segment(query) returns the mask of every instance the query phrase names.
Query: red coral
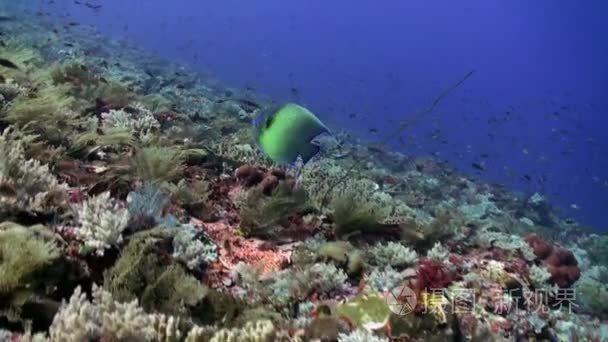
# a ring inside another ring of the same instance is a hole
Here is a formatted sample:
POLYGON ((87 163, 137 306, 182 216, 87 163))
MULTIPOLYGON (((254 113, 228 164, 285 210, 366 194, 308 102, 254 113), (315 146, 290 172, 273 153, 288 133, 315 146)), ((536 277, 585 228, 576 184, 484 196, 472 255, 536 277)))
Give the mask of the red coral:
POLYGON ((419 261, 419 266, 417 272, 417 281, 416 285, 418 292, 425 290, 446 288, 454 279, 454 275, 441 263, 427 258, 424 258, 419 261))
POLYGON ((580 276, 580 270, 576 259, 572 252, 562 247, 554 245, 547 241, 543 240, 536 234, 530 234, 524 239, 532 248, 536 256, 543 261, 552 276, 551 278, 552 282, 562 288, 571 286, 580 276))

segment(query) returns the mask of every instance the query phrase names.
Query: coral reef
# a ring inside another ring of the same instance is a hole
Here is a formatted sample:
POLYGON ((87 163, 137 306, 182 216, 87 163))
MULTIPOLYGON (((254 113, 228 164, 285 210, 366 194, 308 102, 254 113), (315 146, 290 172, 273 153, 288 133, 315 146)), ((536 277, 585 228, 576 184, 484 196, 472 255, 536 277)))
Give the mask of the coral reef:
POLYGON ((276 166, 253 145, 250 120, 274 101, 249 92, 224 86, 145 50, 107 38, 84 25, 75 30, 60 17, 43 17, 21 12, 3 21, 2 57, 17 68, 0 67, 0 273, 0 340, 14 341, 389 341, 501 341, 505 340, 608 341, 608 281, 606 235, 591 234, 578 223, 561 217, 541 193, 523 195, 471 178, 432 156, 410 156, 361 139, 331 126, 336 143, 306 165, 276 166))

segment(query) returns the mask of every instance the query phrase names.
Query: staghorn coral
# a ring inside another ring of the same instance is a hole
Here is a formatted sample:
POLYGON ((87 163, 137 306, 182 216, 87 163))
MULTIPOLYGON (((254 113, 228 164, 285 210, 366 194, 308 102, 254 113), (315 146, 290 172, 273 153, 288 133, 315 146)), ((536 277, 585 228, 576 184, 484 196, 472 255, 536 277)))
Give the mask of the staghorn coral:
POLYGON ((204 242, 198 237, 199 233, 191 224, 185 224, 176 228, 177 232, 173 239, 173 257, 185 263, 189 269, 195 269, 205 263, 209 263, 217 259, 216 245, 209 241, 204 242))
POLYGON ((317 292, 326 293, 342 288, 348 278, 346 274, 340 269, 336 268, 336 266, 332 264, 320 263, 315 263, 310 267, 309 271, 311 274, 311 285, 317 292))
POLYGON ((416 252, 400 243, 393 242, 389 242, 386 244, 378 244, 374 246, 369 250, 370 258, 376 265, 385 266, 389 266, 397 268, 400 268, 415 264, 418 258, 418 256, 416 252))
POLYGON ((501 232, 492 231, 487 229, 483 229, 478 232, 476 236, 476 243, 485 248, 497 247, 509 251, 519 251, 527 261, 532 261, 536 259, 534 252, 530 246, 521 236, 508 234, 501 232))
POLYGON ((443 263, 446 262, 450 254, 450 251, 439 242, 436 242, 432 248, 427 252, 427 257, 431 260, 443 263))
POLYGON ((19 133, 9 128, 0 135, 0 153, 3 157, 0 161, 0 215, 15 211, 23 211, 33 213, 51 211, 58 206, 63 204, 63 195, 66 187, 58 181, 56 177, 50 173, 48 165, 43 164, 36 160, 26 158, 24 144, 19 133))
POLYGON ((55 317, 50 328, 50 340, 54 342, 66 342, 102 339, 108 341, 152 341, 155 337, 154 320, 152 316, 146 314, 138 305, 136 300, 127 303, 115 301, 110 293, 95 285, 93 285, 93 300, 89 301, 78 286, 67 303, 63 303, 60 310, 55 317))
POLYGON ((386 338, 377 336, 373 334, 367 330, 361 329, 357 329, 347 334, 345 333, 340 333, 338 336, 338 342, 387 342, 390 341, 386 338))
POLYGON ((137 113, 135 114, 128 113, 122 109, 117 110, 112 109, 108 112, 101 114, 102 120, 102 129, 121 129, 130 131, 135 135, 141 138, 149 135, 160 128, 160 124, 151 112, 140 104, 136 102, 133 106, 137 113))
POLYGON ((367 276, 366 282, 370 287, 376 291, 382 292, 391 290, 399 286, 403 280, 403 276, 398 272, 394 270, 391 266, 387 266, 382 268, 376 268, 367 276))
POLYGON ((271 342, 275 341, 276 332, 274 326, 270 320, 259 320, 255 322, 248 322, 243 328, 226 329, 222 329, 215 333, 209 342, 271 342))
POLYGON ((79 134, 74 141, 75 148, 81 148, 93 144, 104 147, 113 146, 136 146, 137 142, 131 131, 124 128, 107 128, 102 131, 99 127, 98 119, 93 119, 86 122, 86 132, 79 134))
POLYGON ((103 255, 105 249, 118 244, 122 242, 122 231, 126 228, 129 218, 129 213, 127 209, 121 206, 118 202, 111 198, 109 192, 105 192, 101 194, 89 199, 78 205, 76 214, 79 225, 78 233, 84 241, 85 248, 93 250, 99 255, 103 255))
POLYGON ((314 264, 309 267, 300 270, 296 269, 289 269, 277 272, 263 277, 260 269, 251 266, 240 261, 235 267, 233 272, 240 285, 245 291, 248 299, 252 302, 269 302, 278 307, 283 307, 288 304, 291 299, 300 300, 306 297, 310 293, 314 291, 320 294, 326 294, 341 289, 344 285, 348 277, 343 271, 332 264, 318 263, 314 264))
POLYGON ((551 277, 551 273, 547 269, 546 267, 542 266, 533 265, 530 269, 528 278, 533 286, 537 289, 543 289, 549 286, 549 281, 551 277))

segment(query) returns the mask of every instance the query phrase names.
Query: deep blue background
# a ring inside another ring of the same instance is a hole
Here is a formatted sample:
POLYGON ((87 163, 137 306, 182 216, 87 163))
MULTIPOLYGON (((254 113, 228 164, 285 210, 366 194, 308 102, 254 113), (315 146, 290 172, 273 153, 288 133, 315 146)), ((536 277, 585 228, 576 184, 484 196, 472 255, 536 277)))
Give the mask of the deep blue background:
MULTIPOLYGON (((168 57, 213 74, 229 85, 239 87, 248 86, 281 100, 295 100, 308 106, 333 127, 339 126, 371 139, 378 139, 410 113, 422 108, 445 87, 474 67, 475 75, 441 104, 435 114, 403 133, 408 145, 394 145, 408 154, 435 154, 471 174, 476 174, 470 163, 485 160, 485 169, 480 176, 487 180, 507 183, 522 191, 544 191, 551 200, 564 208, 565 213, 599 229, 606 228, 604 214, 608 209, 608 138, 606 134, 608 127, 608 1, 542 0, 476 0, 464 1, 442 0, 333 0, 262 0, 258 1, 236 0, 120 0, 90 1, 104 6, 98 13, 71 0, 56 0, 43 6, 82 22, 95 24, 102 32, 131 39, 168 57), (371 126, 379 130, 378 137, 368 132, 371 126)), ((49 2, 31 0, 34 6, 49 2)))

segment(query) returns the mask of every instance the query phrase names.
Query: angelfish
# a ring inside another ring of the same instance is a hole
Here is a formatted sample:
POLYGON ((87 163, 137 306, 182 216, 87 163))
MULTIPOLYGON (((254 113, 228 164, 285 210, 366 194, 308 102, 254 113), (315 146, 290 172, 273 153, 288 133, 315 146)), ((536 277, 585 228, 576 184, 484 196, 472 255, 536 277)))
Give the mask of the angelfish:
POLYGON ((254 133, 255 140, 260 149, 271 159, 276 163, 293 165, 300 157, 304 164, 314 157, 320 151, 320 147, 314 140, 320 136, 326 134, 330 134, 329 129, 309 110, 299 105, 292 103, 288 103, 276 109, 260 113, 253 119, 254 133))

